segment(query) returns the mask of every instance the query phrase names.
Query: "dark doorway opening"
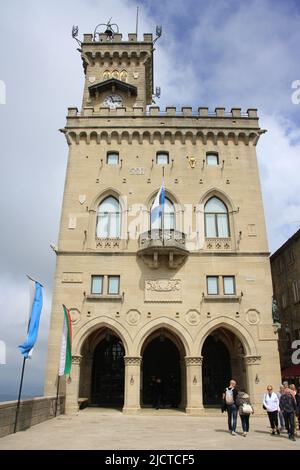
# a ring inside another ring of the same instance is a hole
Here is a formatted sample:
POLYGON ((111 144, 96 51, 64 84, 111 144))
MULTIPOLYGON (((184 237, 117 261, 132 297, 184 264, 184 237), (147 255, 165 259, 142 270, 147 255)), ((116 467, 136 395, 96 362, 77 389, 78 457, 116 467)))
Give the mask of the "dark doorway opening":
POLYGON ((125 370, 124 359, 125 351, 121 340, 116 336, 108 333, 105 338, 97 345, 94 352, 92 374, 92 383, 91 404, 94 405, 103 406, 122 407, 124 403, 124 374, 125 370))
POLYGON ((229 352, 224 343, 216 336, 210 334, 205 341, 202 349, 203 363, 202 367, 203 387, 203 402, 204 406, 220 405, 222 396, 222 393, 228 384, 231 377, 231 361, 229 352))
POLYGON ((167 408, 172 407, 178 407, 181 401, 181 384, 180 361, 180 354, 176 345, 168 338, 164 336, 160 336, 153 339, 146 347, 143 356, 142 371, 143 375, 142 386, 142 405, 147 406, 152 406, 156 407, 159 400, 159 407, 167 408), (160 385, 157 385, 157 379, 161 380, 160 385))

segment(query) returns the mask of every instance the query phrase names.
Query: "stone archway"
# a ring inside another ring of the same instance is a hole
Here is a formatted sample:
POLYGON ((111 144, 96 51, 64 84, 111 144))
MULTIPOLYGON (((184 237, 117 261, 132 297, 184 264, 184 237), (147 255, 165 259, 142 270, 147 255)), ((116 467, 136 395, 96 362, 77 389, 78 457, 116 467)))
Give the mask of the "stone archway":
POLYGON ((228 384, 230 379, 233 378, 238 382, 238 388, 245 389, 247 386, 246 368, 244 362, 245 350, 242 343, 235 333, 224 327, 220 327, 213 330, 204 340, 202 345, 201 356, 203 357, 202 368, 202 379, 203 401, 203 406, 220 406, 222 394, 228 384))
POLYGON ((124 362, 125 352, 124 346, 121 337, 114 331, 106 327, 102 327, 90 334, 86 339, 81 348, 82 356, 80 367, 79 392, 79 397, 84 398, 88 398, 89 405, 98 406, 122 407, 124 402, 124 390, 125 368, 124 362))
POLYGON ((141 407, 173 408, 184 407, 186 400, 186 382, 185 363, 184 359, 185 355, 185 350, 181 341, 174 333, 167 329, 163 328, 159 328, 151 333, 145 340, 142 346, 141 351, 142 362, 141 365, 141 388, 140 397, 141 407))

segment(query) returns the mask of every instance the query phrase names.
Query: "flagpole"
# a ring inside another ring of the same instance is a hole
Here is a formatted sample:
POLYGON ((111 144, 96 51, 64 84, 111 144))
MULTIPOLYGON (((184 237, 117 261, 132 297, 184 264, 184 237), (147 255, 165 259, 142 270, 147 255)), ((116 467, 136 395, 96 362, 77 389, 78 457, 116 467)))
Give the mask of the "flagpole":
POLYGON ((23 363, 21 377, 19 390, 18 401, 16 411, 15 421, 14 428, 14 433, 16 433, 18 421, 20 405, 21 396, 23 383, 26 360, 25 356, 23 359, 23 363))
POLYGON ((55 418, 57 415, 58 401, 59 391, 60 379, 60 375, 58 375, 57 388, 56 397, 55 412, 55 418))

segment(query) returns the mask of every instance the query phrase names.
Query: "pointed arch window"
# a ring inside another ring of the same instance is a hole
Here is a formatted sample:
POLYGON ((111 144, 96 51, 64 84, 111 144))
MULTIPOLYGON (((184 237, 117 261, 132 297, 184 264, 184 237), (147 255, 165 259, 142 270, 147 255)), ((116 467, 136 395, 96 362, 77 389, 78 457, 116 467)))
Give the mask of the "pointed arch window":
POLYGON ((205 236, 210 238, 225 238, 230 236, 229 224, 228 211, 226 206, 218 197, 213 197, 209 199, 205 206, 204 213, 205 211, 205 236))
POLYGON ((162 210, 160 213, 158 217, 157 217, 153 220, 151 220, 151 229, 163 229, 162 225, 164 226, 164 230, 174 230, 175 228, 175 208, 173 203, 170 199, 166 198, 165 197, 164 210, 164 214, 162 214, 162 210))
POLYGON ((121 232, 121 210, 119 201, 113 196, 107 196, 99 205, 97 213, 96 236, 100 238, 120 238, 121 232))

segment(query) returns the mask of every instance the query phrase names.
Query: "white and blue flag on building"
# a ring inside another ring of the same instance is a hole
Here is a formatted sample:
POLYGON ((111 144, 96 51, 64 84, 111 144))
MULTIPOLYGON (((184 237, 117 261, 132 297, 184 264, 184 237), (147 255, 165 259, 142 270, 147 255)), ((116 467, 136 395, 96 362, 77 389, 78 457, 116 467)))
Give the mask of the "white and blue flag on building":
POLYGON ((43 301, 43 295, 42 290, 43 286, 38 282, 29 278, 31 283, 33 284, 34 290, 34 296, 32 300, 31 305, 30 315, 28 329, 26 341, 23 344, 19 346, 22 354, 26 359, 31 356, 31 353, 37 339, 39 327, 40 317, 42 311, 43 301))
POLYGON ((165 201, 165 195, 164 180, 159 190, 153 203, 151 209, 151 215, 150 213, 151 221, 151 225, 155 224, 155 222, 163 216, 164 207, 165 201))

